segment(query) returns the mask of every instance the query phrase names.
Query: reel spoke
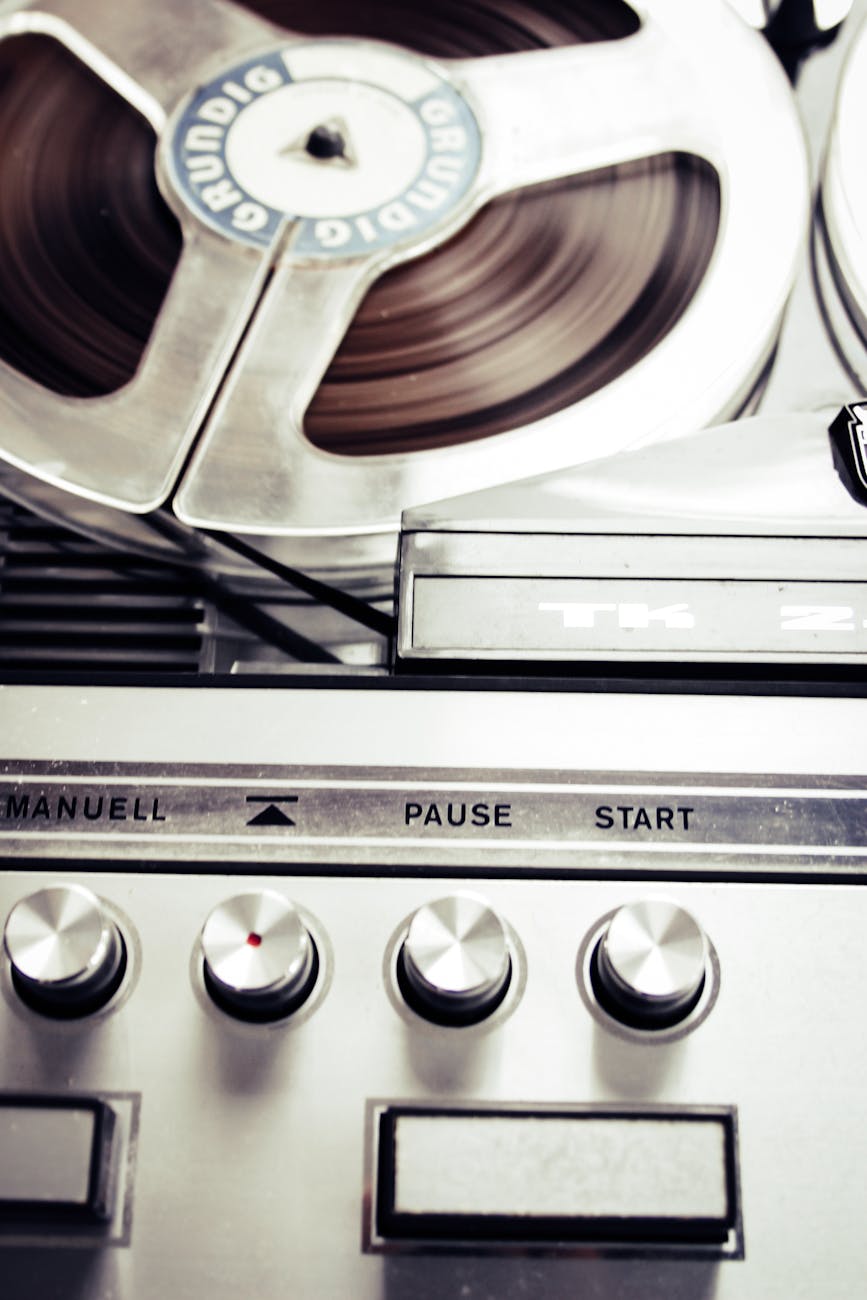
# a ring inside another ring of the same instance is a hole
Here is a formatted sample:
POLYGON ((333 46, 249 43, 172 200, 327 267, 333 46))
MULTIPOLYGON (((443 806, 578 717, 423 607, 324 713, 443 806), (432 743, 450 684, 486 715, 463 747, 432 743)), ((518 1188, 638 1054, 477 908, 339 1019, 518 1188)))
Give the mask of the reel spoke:
POLYGON ((287 33, 241 8, 215 0, 183 0, 182 6, 170 0, 149 0, 145 3, 133 3, 129 0, 31 0, 30 4, 0 18, 0 33, 5 36, 33 32, 54 37, 137 109, 159 131, 172 108, 210 65, 262 48, 287 33))
POLYGON ((301 432, 305 410, 379 267, 379 260, 367 258, 342 263, 278 264, 174 502, 176 511, 184 521, 208 528, 266 534, 321 525, 323 512, 345 520, 353 504, 339 498, 346 489, 345 470, 335 478, 331 458, 315 452, 301 432))
POLYGON ((537 184, 670 152, 706 153, 707 133, 696 119, 702 93, 694 72, 678 55, 668 33, 650 19, 634 35, 615 41, 540 50, 451 63, 454 78, 475 108, 486 144, 479 184, 485 198, 537 184))
POLYGON ((46 482, 62 482, 83 496, 138 513, 150 511, 165 499, 257 300, 268 265, 266 258, 249 254, 226 256, 217 238, 206 232, 191 232, 141 363, 131 382, 104 398, 67 401, 3 365, 0 416, 3 430, 3 457, 15 464, 26 464, 46 482))

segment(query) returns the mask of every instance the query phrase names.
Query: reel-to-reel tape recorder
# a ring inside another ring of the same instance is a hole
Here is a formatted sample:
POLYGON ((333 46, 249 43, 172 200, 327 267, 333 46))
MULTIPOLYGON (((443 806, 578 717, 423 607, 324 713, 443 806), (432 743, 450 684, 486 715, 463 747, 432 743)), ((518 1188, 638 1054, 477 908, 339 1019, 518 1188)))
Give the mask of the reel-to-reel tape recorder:
POLYGON ((867 195, 859 143, 867 42, 863 5, 729 4, 719 0, 509 0, 508 5, 277 0, 112 5, 95 0, 2 0, 0 15, 0 1292, 5 1300, 152 1300, 153 1296, 568 1297, 693 1300, 855 1296, 864 1288, 865 991, 861 903, 867 845, 867 578, 867 195))

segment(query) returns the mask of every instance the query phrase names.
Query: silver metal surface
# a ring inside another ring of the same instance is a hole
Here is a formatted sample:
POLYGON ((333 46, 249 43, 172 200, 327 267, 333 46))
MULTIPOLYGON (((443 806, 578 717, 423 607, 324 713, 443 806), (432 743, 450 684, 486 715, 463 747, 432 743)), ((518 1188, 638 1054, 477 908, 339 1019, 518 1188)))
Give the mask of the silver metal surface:
MULTIPOLYGON (((482 492, 463 494, 406 511, 403 522, 406 531, 500 533, 544 531, 550 535, 637 534, 730 537, 781 537, 789 543, 800 538, 867 538, 867 508, 848 492, 834 466, 827 428, 839 409, 832 406, 815 412, 755 417, 695 432, 690 436, 606 458, 565 473, 535 477, 482 492)), ((680 547, 683 570, 690 567, 690 547, 680 547)))
MULTIPOLYGON (((319 270, 296 259, 281 233, 264 253, 234 248, 183 210, 184 253, 140 369, 128 387, 103 399, 61 400, 5 367, 2 379, 3 456, 12 468, 16 499, 28 500, 26 471, 40 481, 32 491, 45 507, 45 485, 73 494, 65 508, 74 518, 79 496, 91 526, 122 535, 130 531, 110 511, 147 512, 177 489, 176 511, 188 523, 271 536, 290 559, 345 566, 391 561, 400 509, 442 495, 458 481, 467 489, 566 466, 610 450, 704 426, 740 410, 768 358, 802 247, 808 200, 802 136, 785 78, 765 44, 720 1, 648 0, 636 6, 643 23, 637 35, 612 43, 433 65, 471 104, 483 134, 482 168, 458 211, 434 233, 443 240, 496 193, 622 161, 685 149, 707 159, 718 173, 722 192, 722 222, 714 258, 694 300, 659 348, 606 388, 536 425, 449 450, 382 457, 337 457, 312 448, 302 433, 303 412, 368 283, 396 260, 426 251, 435 236, 348 266, 319 270), (203 430, 202 419, 222 379, 221 399, 203 430), (247 324, 252 325, 236 360, 229 359, 247 324), (269 267, 276 273, 258 302, 269 267), (300 358, 287 374, 286 356, 300 358), (738 66, 736 87, 727 69, 738 66)), ((115 5, 35 3, 2 7, 0 24, 5 32, 46 31, 68 45, 148 116, 164 140, 163 116, 204 73, 213 76, 255 48, 275 48, 274 29, 245 13, 196 0, 175 31, 171 18, 117 16, 115 5)))
POLYGON ((609 874, 652 860, 657 869, 706 873, 735 869, 809 873, 820 863, 844 876, 860 869, 867 850, 864 816, 867 701, 855 698, 766 696, 415 690, 372 686, 368 689, 202 689, 0 687, 4 769, 0 785, 0 851, 22 860, 116 860, 125 853, 150 864, 202 860, 292 872, 299 864, 329 863, 332 869, 442 868, 509 871, 577 869, 609 874))
POLYGON ((628 904, 618 910, 607 926, 598 949, 598 977, 615 1014, 640 1022, 650 1028, 667 1025, 686 1014, 698 998, 705 980, 707 961, 707 941, 701 928, 692 916, 680 906, 662 898, 628 904))
POLYGON ((206 986, 225 1008, 264 1019, 277 1019, 298 1006, 310 991, 315 974, 315 951, 312 939, 296 909, 284 895, 266 890, 238 894, 218 904, 210 913, 203 927, 201 940, 206 986))
POLYGON ((4 947, 14 972, 28 993, 47 1009, 84 1007, 112 984, 122 960, 122 945, 117 928, 95 895, 80 885, 57 885, 43 889, 19 902, 8 916, 4 932, 4 947))
POLYGON ((194 687, 0 685, 3 757, 10 762, 84 763, 91 777, 120 763, 159 765, 153 776, 178 764, 201 764, 210 785, 214 765, 275 765, 283 770, 312 766, 363 769, 370 780, 410 768, 415 782, 436 783, 440 772, 498 773, 502 779, 514 772, 544 775, 606 773, 606 790, 613 774, 724 774, 863 777, 866 767, 867 703, 858 697, 557 691, 422 687, 373 682, 365 686, 203 689, 194 687))
POLYGON ((480 1020, 497 1005, 510 979, 510 958, 505 929, 499 917, 483 898, 465 893, 451 894, 424 905, 413 916, 399 957, 414 1007, 437 1016, 470 1016, 480 1020))

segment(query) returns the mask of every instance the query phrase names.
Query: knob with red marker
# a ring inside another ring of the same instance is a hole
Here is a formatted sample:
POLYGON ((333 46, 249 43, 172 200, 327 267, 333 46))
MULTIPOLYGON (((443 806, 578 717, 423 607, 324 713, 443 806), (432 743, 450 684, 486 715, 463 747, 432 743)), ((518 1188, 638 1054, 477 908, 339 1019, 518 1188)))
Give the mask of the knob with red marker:
POLYGON ((213 1001, 224 1011, 240 1019, 258 1022, 274 1021, 289 1016, 307 1000, 315 984, 319 967, 319 959, 315 943, 295 905, 276 891, 262 890, 238 894, 218 904, 209 914, 201 934, 204 984, 213 1001))

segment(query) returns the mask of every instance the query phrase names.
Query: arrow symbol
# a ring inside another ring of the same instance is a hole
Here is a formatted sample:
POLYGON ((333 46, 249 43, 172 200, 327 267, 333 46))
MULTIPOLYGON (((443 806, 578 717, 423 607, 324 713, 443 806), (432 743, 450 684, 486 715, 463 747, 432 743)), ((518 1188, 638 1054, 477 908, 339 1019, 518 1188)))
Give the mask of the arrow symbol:
POLYGON ((247 796, 245 801, 249 804, 262 804, 266 806, 245 824, 249 826, 287 826, 294 827, 296 824, 288 814, 281 810, 277 805, 283 803, 298 803, 298 796, 266 795, 268 796, 247 796))

